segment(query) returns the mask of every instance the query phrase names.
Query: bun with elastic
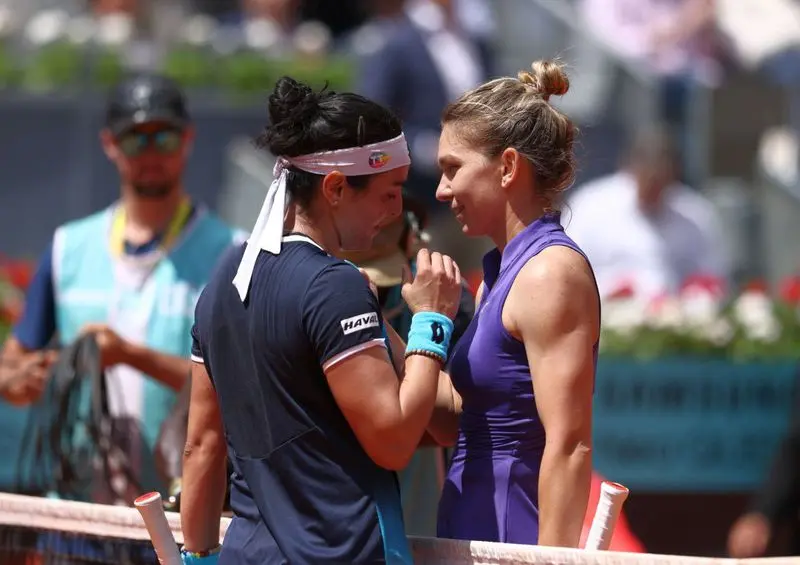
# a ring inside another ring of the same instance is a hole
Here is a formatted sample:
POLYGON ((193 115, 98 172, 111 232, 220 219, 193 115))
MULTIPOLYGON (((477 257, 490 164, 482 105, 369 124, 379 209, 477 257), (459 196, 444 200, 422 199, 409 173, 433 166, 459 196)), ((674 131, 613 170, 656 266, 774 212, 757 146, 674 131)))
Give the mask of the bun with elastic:
POLYGON ((295 156, 298 147, 304 145, 303 141, 310 124, 315 118, 319 116, 320 102, 319 94, 315 92, 307 85, 289 77, 283 77, 277 81, 273 93, 269 96, 268 105, 268 110, 270 122, 266 132, 265 144, 273 155, 282 155, 295 156))
POLYGON ((560 96, 567 93, 570 85, 568 77, 562 65, 552 61, 546 60, 534 61, 531 67, 531 72, 525 71, 518 72, 518 78, 522 83, 533 87, 544 100, 548 101, 551 95, 556 95, 560 96))

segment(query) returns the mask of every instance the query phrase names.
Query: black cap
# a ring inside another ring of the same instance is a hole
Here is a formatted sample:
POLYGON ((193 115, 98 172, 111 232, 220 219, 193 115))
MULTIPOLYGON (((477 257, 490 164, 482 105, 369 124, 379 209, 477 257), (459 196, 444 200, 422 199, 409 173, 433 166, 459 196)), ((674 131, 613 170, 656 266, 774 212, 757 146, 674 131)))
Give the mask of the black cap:
POLYGON ((111 90, 108 101, 106 117, 106 125, 116 136, 135 125, 151 122, 165 122, 179 128, 185 127, 190 121, 184 95, 177 83, 164 76, 153 74, 137 74, 127 78, 118 84, 111 90))

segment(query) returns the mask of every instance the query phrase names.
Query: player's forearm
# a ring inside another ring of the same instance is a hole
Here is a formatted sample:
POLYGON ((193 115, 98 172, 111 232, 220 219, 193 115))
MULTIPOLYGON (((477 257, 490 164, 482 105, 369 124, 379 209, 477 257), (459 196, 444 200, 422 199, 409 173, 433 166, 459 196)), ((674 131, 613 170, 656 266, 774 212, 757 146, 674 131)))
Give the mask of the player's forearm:
MULTIPOLYGON (((449 446, 454 444, 457 437, 459 418, 461 410, 461 399, 457 392, 453 389, 449 376, 440 370, 437 386, 436 398, 429 422, 423 435, 420 445, 434 445, 449 446)), ((403 362, 405 354, 406 344, 399 335, 390 325, 386 324, 386 329, 396 370, 402 379, 405 369, 403 362)))
POLYGON ((427 429, 428 434, 441 446, 450 447, 456 443, 461 412, 461 397, 455 390, 447 373, 440 372, 436 402, 427 429))
POLYGON ((144 374, 148 375, 176 391, 181 390, 190 371, 190 360, 156 351, 136 344, 128 343, 124 346, 123 357, 123 363, 132 367, 144 374))
POLYGON ((220 522, 227 486, 227 470, 224 446, 218 444, 219 439, 212 442, 194 444, 188 443, 184 452, 181 500, 181 520, 185 548, 190 551, 203 551, 214 548, 219 544, 220 522))
POLYGON ((406 346, 405 342, 391 325, 384 321, 384 327, 388 338, 391 356, 395 370, 400 378, 402 377, 405 370, 405 364, 404 362, 406 346))
POLYGON ((432 412, 436 394, 437 378, 440 368, 440 363, 433 359, 419 355, 413 355, 405 360, 405 367, 399 390, 399 411, 391 426, 381 435, 386 439, 387 457, 380 464, 387 468, 399 470, 405 467, 421 441, 432 412))
POLYGON ((586 511, 591 481, 592 464, 591 449, 579 443, 569 444, 548 443, 545 448, 540 470, 539 486, 539 545, 549 546, 578 547, 586 511))

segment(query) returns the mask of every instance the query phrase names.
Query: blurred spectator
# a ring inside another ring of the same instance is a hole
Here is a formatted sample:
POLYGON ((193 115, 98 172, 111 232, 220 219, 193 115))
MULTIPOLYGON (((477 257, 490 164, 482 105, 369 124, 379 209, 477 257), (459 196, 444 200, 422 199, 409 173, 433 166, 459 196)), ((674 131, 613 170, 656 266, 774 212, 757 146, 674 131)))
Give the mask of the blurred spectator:
MULTIPOLYGON (((3 347, 0 369, 0 393, 6 401, 22 406, 35 402, 42 396, 58 346, 67 347, 84 334, 93 334, 100 349, 101 369, 106 372, 108 403, 113 422, 114 445, 134 446, 125 454, 142 489, 160 486, 152 459, 155 438, 189 372, 190 334, 196 300, 218 257, 235 239, 235 232, 203 207, 194 205, 184 190, 182 178, 195 135, 182 91, 171 81, 158 75, 135 75, 113 88, 109 99, 101 138, 103 150, 118 169, 121 181, 119 202, 88 217, 66 223, 56 230, 27 292, 24 315, 3 347)), ((85 496, 99 502, 130 502, 142 492, 129 483, 98 476, 85 496)))
POLYGON ((595 180, 575 189, 565 208, 565 230, 584 249, 594 269, 601 296, 607 296, 623 285, 632 286, 635 293, 647 297, 677 292, 686 278, 692 275, 711 275, 727 281, 728 272, 719 220, 712 204, 694 190, 677 181, 676 153, 668 131, 663 125, 642 130, 635 136, 624 164, 617 173, 595 180))
POLYGON ((293 34, 299 21, 299 12, 300 0, 243 0, 243 18, 242 25, 247 44, 254 47, 268 48, 274 54, 284 53, 293 49, 293 34))
POLYGON ((37 47, 67 37, 78 42, 91 38, 105 44, 122 44, 132 39, 137 31, 137 27, 147 15, 141 0, 39 0, 0 0, 0 27, 4 33, 20 34, 30 46, 37 47))
POLYGON ((721 63, 727 55, 727 44, 716 24, 715 11, 716 0, 581 0, 580 6, 586 23, 594 34, 616 53, 624 58, 643 65, 663 80, 664 108, 670 116, 675 101, 670 96, 679 85, 684 86, 691 81, 699 81, 709 84, 717 83, 721 77, 721 63))
POLYGON ((785 527, 790 530, 788 537, 791 544, 786 555, 800 555, 800 375, 798 375, 798 385, 796 390, 795 407, 792 414, 788 433, 779 448, 768 475, 759 492, 752 502, 752 509, 738 519, 731 529, 728 542, 729 553, 732 557, 745 559, 764 556, 779 531, 785 527))
MULTIPOLYGON (((338 36, 356 27, 363 21, 364 17, 361 0, 339 0, 332 2, 328 0, 298 0, 289 3, 291 10, 289 20, 311 20, 323 22, 330 29, 334 36, 338 36)), ((210 16, 222 23, 239 24, 246 18, 261 17, 266 14, 268 18, 274 18, 273 11, 282 11, 287 4, 281 0, 187 0, 190 11, 210 16)), ((279 14, 278 21, 283 20, 283 15, 279 14)))
POLYGON ((464 253, 465 248, 460 229, 447 208, 435 200, 435 192, 439 179, 437 159, 441 114, 446 104, 485 80, 490 74, 490 52, 486 37, 476 37, 465 30, 461 23, 456 0, 409 0, 402 6, 398 3, 375 3, 382 11, 381 33, 363 56, 357 92, 392 108, 402 120, 412 156, 412 165, 408 183, 409 192, 425 206, 431 215, 430 229, 434 246, 452 254, 460 265, 465 266, 464 253))
POLYGON ((284 55, 299 50, 306 52, 328 52, 339 37, 357 27, 364 19, 359 0, 339 0, 335 3, 318 0, 192 0, 191 8, 194 12, 213 17, 222 27, 221 34, 224 42, 247 44, 251 48, 266 51, 273 55, 284 55))
POLYGON ((226 21, 238 19, 241 15, 242 5, 242 0, 188 0, 189 9, 193 12, 211 16, 220 21, 226 21))
POLYGON ((496 29, 496 21, 494 12, 491 4, 491 0, 454 0, 456 12, 463 29, 477 40, 484 41, 488 43, 492 43, 496 29))
POLYGON ((302 0, 301 15, 304 20, 312 20, 324 23, 330 30, 335 39, 339 39, 363 23, 367 14, 362 0, 337 0, 333 2, 329 0, 302 0))
POLYGON ((695 84, 716 85, 721 81, 723 66, 729 55, 729 45, 715 23, 716 0, 580 0, 580 8, 586 24, 593 34, 619 56, 645 68, 658 79, 660 118, 674 128, 678 138, 678 150, 682 153, 687 142, 690 95, 695 84))
POLYGON ((781 83, 800 83, 800 0, 771 0, 767 2, 760 0, 716 0, 719 25, 730 38, 738 60, 746 67, 752 69, 762 68, 767 71, 767 75, 781 83))

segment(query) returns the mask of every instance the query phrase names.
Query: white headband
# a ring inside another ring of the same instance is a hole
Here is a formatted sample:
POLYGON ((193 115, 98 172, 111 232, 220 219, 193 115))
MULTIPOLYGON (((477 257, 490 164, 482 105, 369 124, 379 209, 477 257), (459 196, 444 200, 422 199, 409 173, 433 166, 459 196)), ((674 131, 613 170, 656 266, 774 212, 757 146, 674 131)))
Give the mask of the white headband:
POLYGON ((242 301, 246 299, 255 263, 259 253, 262 249, 274 254, 280 254, 284 225, 284 220, 288 204, 286 196, 286 185, 288 168, 292 166, 307 172, 322 175, 337 171, 347 176, 363 176, 392 170, 410 164, 410 155, 405 137, 402 133, 393 139, 364 146, 331 151, 320 152, 291 158, 279 157, 276 162, 273 173, 273 179, 249 239, 248 244, 233 281, 242 301))

